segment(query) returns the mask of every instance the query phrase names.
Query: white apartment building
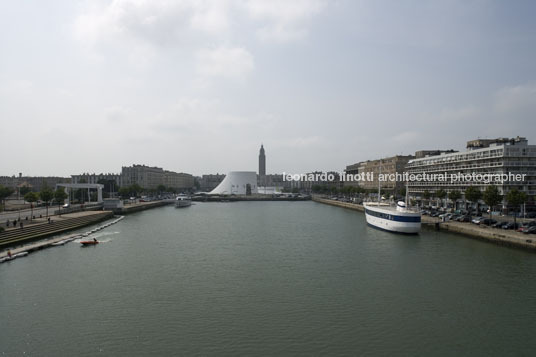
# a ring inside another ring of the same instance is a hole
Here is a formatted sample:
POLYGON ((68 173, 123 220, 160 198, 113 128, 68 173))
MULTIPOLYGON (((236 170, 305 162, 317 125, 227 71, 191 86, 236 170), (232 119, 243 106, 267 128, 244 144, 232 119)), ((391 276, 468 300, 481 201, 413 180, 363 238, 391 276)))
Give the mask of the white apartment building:
POLYGON ((476 186, 482 191, 490 184, 496 185, 502 195, 514 188, 523 191, 529 196, 536 196, 536 145, 528 145, 527 139, 522 137, 490 139, 478 139, 467 142, 467 151, 449 153, 410 160, 406 166, 406 173, 430 177, 435 173, 438 179, 414 181, 410 181, 408 185, 410 196, 419 197, 426 190, 432 193, 442 189, 448 192, 458 190, 463 193, 468 186, 476 186), (514 178, 524 177, 522 181, 514 178), (492 179, 486 183, 486 178, 492 179))

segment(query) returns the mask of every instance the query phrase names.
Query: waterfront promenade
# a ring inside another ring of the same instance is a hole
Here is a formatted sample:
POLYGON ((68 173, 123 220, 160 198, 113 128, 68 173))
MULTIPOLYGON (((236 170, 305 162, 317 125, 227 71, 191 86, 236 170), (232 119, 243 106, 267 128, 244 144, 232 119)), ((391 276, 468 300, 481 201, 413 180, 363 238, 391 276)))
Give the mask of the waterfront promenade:
MULTIPOLYGON (((459 222, 451 221, 443 222, 438 218, 426 216, 422 216, 422 222, 424 229, 437 229, 461 234, 473 238, 487 241, 502 245, 526 249, 536 252, 536 238, 532 235, 525 234, 511 230, 496 229, 486 226, 481 226, 466 222, 459 222)), ((354 210, 364 212, 363 206, 358 204, 342 202, 314 196, 313 201, 320 203, 354 210)))
POLYGON ((16 227, 6 228, 4 232, 0 232, 0 249, 18 245, 39 239, 54 235, 85 226, 96 223, 105 219, 111 218, 114 214, 110 211, 85 211, 66 214, 60 216, 51 216, 50 222, 45 218, 41 218, 30 221, 23 220, 23 225, 22 229, 18 224, 16 227))

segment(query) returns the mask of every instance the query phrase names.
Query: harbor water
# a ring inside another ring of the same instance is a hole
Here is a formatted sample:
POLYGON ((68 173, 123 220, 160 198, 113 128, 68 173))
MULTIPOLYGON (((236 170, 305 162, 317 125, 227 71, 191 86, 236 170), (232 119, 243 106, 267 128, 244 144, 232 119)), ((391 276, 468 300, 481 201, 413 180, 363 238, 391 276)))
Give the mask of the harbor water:
POLYGON ((261 202, 197 203, 187 208, 162 207, 133 214, 94 235, 102 243, 92 247, 82 247, 75 242, 37 252, 0 266, 0 355, 71 356, 118 355, 128 356, 165 355, 422 355, 469 355, 474 356, 533 355, 536 348, 536 254, 495 245, 448 233, 425 229, 418 235, 407 236, 388 233, 367 227, 363 213, 310 202, 261 202))

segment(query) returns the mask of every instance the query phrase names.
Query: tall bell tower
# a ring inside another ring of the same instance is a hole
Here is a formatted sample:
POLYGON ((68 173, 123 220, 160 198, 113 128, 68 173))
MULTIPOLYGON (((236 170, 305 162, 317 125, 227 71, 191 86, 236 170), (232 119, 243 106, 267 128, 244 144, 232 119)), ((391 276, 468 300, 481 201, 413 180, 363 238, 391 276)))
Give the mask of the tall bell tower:
POLYGON ((261 146, 259 156, 259 175, 261 176, 265 176, 266 174, 266 160, 265 153, 262 143, 261 146))

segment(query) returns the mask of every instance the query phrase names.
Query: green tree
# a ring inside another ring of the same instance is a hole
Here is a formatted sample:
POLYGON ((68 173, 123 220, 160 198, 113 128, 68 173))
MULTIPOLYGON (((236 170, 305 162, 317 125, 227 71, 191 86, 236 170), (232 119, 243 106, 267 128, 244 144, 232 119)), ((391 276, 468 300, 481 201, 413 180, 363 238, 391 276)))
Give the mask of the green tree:
POLYGON ((37 193, 33 192, 29 192, 25 194, 24 199, 26 201, 30 203, 31 209, 31 219, 33 219, 33 215, 34 201, 35 203, 38 199, 38 197, 37 193))
POLYGON ((129 187, 121 187, 118 191, 119 194, 121 198, 126 199, 130 197, 130 191, 129 187))
POLYGON ((166 191, 166 186, 162 184, 161 184, 157 186, 157 192, 160 194, 166 191))
POLYGON ((3 185, 0 185, 0 200, 2 203, 2 207, 4 211, 5 209, 5 202, 6 198, 10 196, 14 191, 14 190, 8 187, 4 187, 3 185))
POLYGON ((473 186, 469 186, 465 191, 465 199, 473 204, 476 203, 477 209, 478 211, 478 201, 482 196, 482 192, 477 188, 473 186))
POLYGON ((454 208, 454 209, 458 208, 456 206, 456 203, 461 197, 462 196, 460 191, 456 190, 453 190, 448 193, 448 198, 453 202, 454 208))
MULTIPOLYGON (((525 192, 521 191, 520 191, 516 188, 515 188, 511 190, 506 194, 506 200, 508 204, 513 206, 518 207, 522 204, 527 200, 527 196, 525 192)), ((516 215, 514 215, 514 225, 516 222, 516 215)))
POLYGON ((424 190, 423 193, 423 199, 426 200, 428 205, 429 205, 429 200, 431 196, 430 192, 428 190, 424 190))
POLYGON ((489 206, 489 212, 490 220, 492 215, 493 207, 502 201, 502 198, 497 187, 494 185, 491 185, 487 186, 482 196, 485 203, 489 206))
POLYGON ((43 186, 39 194, 40 199, 45 202, 46 211, 46 215, 48 218, 48 207, 51 200, 53 199, 54 195, 54 191, 47 186, 48 185, 43 185, 43 186))
POLYGON ((139 196, 137 195, 145 190, 141 187, 141 186, 136 183, 129 186, 130 193, 135 196, 139 196))
POLYGON ((436 197, 439 199, 441 203, 441 207, 443 207, 443 200, 447 195, 446 191, 442 189, 439 189, 436 193, 436 197))
POLYGON ((198 191, 199 191, 201 187, 201 185, 198 179, 196 178, 194 178, 194 186, 197 192, 198 191))
POLYGON ((404 187, 399 190, 399 195, 403 198, 405 198, 406 194, 406 187, 404 187))
POLYGON ((58 204, 58 207, 60 215, 61 217, 61 205, 68 196, 64 189, 64 188, 59 187, 54 193, 54 198, 58 204))
POLYGON ((29 192, 31 191, 31 188, 27 186, 23 186, 19 187, 19 194, 23 197, 29 192))

